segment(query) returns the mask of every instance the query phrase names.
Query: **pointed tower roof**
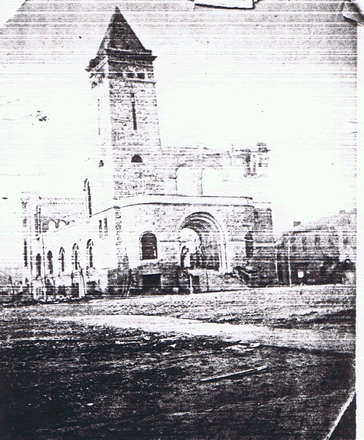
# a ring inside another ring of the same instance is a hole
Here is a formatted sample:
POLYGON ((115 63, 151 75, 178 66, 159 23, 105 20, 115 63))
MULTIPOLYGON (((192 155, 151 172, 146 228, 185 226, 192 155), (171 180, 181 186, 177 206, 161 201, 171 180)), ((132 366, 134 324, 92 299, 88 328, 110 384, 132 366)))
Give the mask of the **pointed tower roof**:
POLYGON ((107 29, 106 33, 98 50, 96 57, 90 61, 88 68, 85 70, 92 70, 101 60, 106 54, 117 54, 126 57, 131 57, 141 59, 146 59, 152 62, 156 57, 152 55, 152 51, 145 49, 140 41, 121 13, 118 7, 116 7, 107 29))

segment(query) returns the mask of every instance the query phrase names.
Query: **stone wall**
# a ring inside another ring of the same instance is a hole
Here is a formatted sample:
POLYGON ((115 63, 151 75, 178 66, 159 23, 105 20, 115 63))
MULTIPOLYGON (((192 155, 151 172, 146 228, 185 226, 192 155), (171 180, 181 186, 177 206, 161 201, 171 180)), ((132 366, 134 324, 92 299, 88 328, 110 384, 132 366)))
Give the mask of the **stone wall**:
POLYGON ((137 288, 141 287, 140 277, 161 274, 160 286, 162 290, 172 291, 179 286, 178 277, 182 284, 186 284, 186 273, 177 274, 181 266, 181 230, 186 227, 195 230, 199 236, 210 235, 209 240, 213 240, 219 251, 219 265, 215 268, 208 267, 197 269, 192 266, 190 272, 194 276, 200 278, 200 290, 204 291, 228 288, 239 288, 244 282, 236 277, 230 276, 225 279, 222 275, 232 273, 234 267, 250 264, 258 271, 258 281, 268 285, 274 281, 275 275, 273 237, 269 226, 261 231, 256 226, 254 220, 254 206, 249 204, 250 200, 246 199, 246 205, 240 200, 227 199, 224 205, 219 198, 206 198, 165 197, 147 199, 133 199, 128 206, 125 200, 124 205, 116 211, 117 223, 118 265, 122 274, 131 269, 135 277, 140 279, 136 281, 137 288), (141 238, 145 232, 155 234, 157 246, 156 258, 144 260, 141 256, 141 238), (254 231, 258 246, 254 250, 254 257, 250 259, 246 256, 245 236, 250 231, 254 231))

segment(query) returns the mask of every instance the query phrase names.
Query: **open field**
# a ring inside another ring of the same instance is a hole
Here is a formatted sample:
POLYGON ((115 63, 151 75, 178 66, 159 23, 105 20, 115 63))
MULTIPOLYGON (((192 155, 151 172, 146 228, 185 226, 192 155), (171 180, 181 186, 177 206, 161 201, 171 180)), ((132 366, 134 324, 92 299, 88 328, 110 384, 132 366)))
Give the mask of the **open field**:
MULTIPOLYGON (((343 291, 344 301, 318 301, 314 304, 308 300, 293 312, 288 310, 294 306, 262 309, 254 299, 271 292, 251 290, 247 291, 186 296, 168 296, 147 298, 101 299, 69 304, 51 304, 14 308, 4 308, 2 312, 0 369, 2 401, 0 437, 6 439, 225 439, 324 439, 339 412, 355 385, 354 353, 348 344, 344 350, 336 349, 323 350, 271 344, 255 344, 226 335, 187 334, 164 326, 162 332, 148 331, 137 325, 125 328, 114 325, 112 320, 130 314, 156 316, 163 321, 163 316, 193 319, 203 323, 228 323, 259 326, 263 335, 282 330, 302 331, 303 339, 313 332, 330 331, 354 340, 355 320, 349 290, 343 291), (212 376, 233 373, 265 365, 265 370, 248 375, 208 382, 200 381, 212 376)), ((352 423, 344 427, 342 438, 336 433, 331 439, 355 439, 352 423)))

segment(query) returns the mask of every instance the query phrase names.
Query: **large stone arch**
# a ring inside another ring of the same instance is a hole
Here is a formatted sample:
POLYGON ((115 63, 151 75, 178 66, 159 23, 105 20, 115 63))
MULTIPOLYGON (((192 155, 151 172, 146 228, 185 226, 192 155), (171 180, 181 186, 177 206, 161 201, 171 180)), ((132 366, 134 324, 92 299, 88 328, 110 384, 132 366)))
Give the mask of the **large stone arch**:
MULTIPOLYGON (((200 268, 216 270, 223 272, 227 270, 226 243, 225 235, 221 226, 214 216, 207 212, 196 212, 187 216, 183 221, 180 228, 180 231, 187 229, 194 231, 199 237, 199 246, 194 246, 189 256, 189 264, 191 268, 200 268)), ((182 251, 184 244, 181 242, 181 251, 182 251)))

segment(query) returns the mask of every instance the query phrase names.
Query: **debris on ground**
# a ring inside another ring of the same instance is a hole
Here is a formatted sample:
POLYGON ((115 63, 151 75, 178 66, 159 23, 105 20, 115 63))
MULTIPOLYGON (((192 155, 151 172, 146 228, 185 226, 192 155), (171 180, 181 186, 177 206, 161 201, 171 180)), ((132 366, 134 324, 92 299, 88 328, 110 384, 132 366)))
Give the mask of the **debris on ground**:
POLYGON ((259 373, 264 371, 268 369, 268 365, 263 365, 265 366, 261 366, 245 370, 227 374, 215 376, 210 377, 201 379, 201 382, 210 382, 222 380, 227 379, 238 379, 244 376, 251 375, 249 374, 259 373))

